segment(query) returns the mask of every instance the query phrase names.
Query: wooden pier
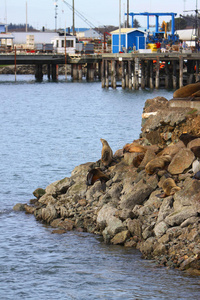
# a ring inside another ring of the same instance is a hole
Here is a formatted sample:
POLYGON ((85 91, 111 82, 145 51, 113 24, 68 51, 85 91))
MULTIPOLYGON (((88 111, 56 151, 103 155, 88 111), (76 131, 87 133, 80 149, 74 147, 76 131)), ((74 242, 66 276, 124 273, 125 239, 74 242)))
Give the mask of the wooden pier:
POLYGON ((13 53, 9 54, 0 54, 0 65, 35 65, 35 78, 38 80, 42 80, 43 76, 43 65, 47 65, 47 74, 49 79, 56 80, 58 79, 58 65, 71 65, 71 76, 73 80, 82 80, 83 75, 86 75, 87 80, 92 81, 97 77, 101 80, 101 70, 102 56, 94 54, 95 55, 73 55, 73 56, 58 54, 20 54, 13 53))
POLYGON ((172 88, 175 89, 183 86, 183 85, 192 83, 198 81, 200 77, 199 69, 200 53, 186 53, 173 52, 169 53, 130 53, 108 54, 102 54, 102 78, 101 80, 103 88, 108 87, 116 88, 120 81, 123 90, 125 88, 138 90, 140 86, 143 89, 147 87, 152 89, 154 88, 158 89, 161 87, 168 89, 172 88))
POLYGON ((168 53, 123 53, 113 54, 107 53, 100 55, 96 54, 88 55, 77 55, 41 54, 0 54, 0 65, 35 65, 35 78, 38 80, 42 80, 43 76, 43 65, 47 65, 47 73, 49 80, 57 80, 59 74, 57 66, 60 65, 70 66, 72 80, 81 81, 85 76, 88 81, 101 80, 102 88, 107 88, 111 87, 115 89, 116 87, 120 86, 124 89, 135 89, 144 88, 159 89, 160 87, 176 89, 185 85, 198 81, 200 78, 199 68, 200 58, 200 53, 190 53, 170 52, 168 53))

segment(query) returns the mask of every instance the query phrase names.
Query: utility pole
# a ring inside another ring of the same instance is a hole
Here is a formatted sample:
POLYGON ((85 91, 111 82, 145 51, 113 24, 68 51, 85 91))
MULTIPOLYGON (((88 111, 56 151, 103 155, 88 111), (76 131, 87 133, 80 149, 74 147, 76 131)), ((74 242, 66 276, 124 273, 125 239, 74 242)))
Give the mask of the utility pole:
POLYGON ((127 0, 127 28, 129 28, 129 0, 127 0))
POLYGON ((119 52, 121 52, 121 0, 119 0, 119 52))
POLYGON ((5 23, 6 27, 5 25, 6 32, 6 34, 8 30, 7 19, 7 5, 6 0, 5 1, 5 23))
POLYGON ((72 0, 73 14, 73 37, 75 34, 75 15, 74 17, 75 13, 74 4, 74 0, 72 0))
POLYGON ((57 4, 57 0, 56 1, 54 4, 55 6, 55 33, 57 30, 57 11, 58 5, 57 4))
POLYGON ((27 0, 26 3, 26 33, 28 31, 27 28, 27 0))

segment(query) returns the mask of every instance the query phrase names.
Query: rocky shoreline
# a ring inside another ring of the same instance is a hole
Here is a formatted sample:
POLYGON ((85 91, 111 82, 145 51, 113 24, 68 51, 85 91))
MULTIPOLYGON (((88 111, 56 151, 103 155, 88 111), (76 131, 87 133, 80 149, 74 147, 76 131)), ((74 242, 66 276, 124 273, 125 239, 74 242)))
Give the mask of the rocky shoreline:
POLYGON ((146 101, 142 117, 142 130, 140 138, 118 150, 114 155, 112 163, 106 167, 102 164, 102 158, 96 162, 89 162, 76 167, 72 172, 71 176, 55 182, 43 189, 38 187, 34 192, 35 199, 30 200, 29 204, 16 204, 13 210, 21 210, 34 215, 36 219, 52 226, 52 233, 64 233, 70 230, 86 231, 103 236, 104 243, 110 243, 139 249, 143 258, 156 260, 159 265, 186 271, 196 275, 200 275, 200 181, 194 178, 200 169, 200 165, 198 161, 198 152, 200 145, 200 115, 198 110, 190 107, 170 107, 170 101, 162 97, 157 97, 146 101), (96 179, 88 183, 88 173, 96 168, 105 174, 106 181, 96 179), (179 137, 187 132, 188 137, 194 137, 187 142, 179 137))
MULTIPOLYGON (((16 68, 16 74, 25 75, 34 75, 35 73, 35 66, 33 65, 17 65, 16 68)), ((15 66, 11 65, 12 66, 1 66, 0 69, 0 74, 15 74, 15 66)), ((63 65, 59 65, 58 73, 61 75, 65 75, 65 66, 63 65)), ((45 65, 43 65, 43 74, 47 74, 47 66, 45 65)), ((67 74, 71 74, 71 69, 70 65, 67 65, 67 74)))

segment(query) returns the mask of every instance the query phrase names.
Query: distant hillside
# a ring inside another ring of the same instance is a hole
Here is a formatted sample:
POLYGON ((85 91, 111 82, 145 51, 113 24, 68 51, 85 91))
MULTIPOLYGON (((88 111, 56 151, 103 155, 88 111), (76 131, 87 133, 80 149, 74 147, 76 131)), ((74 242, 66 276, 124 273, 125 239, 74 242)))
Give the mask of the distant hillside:
MULTIPOLYGON (((19 32, 24 31, 25 33, 26 29, 26 24, 16 24, 10 23, 8 26, 8 31, 21 31, 19 32)), ((30 33, 30 31, 36 32, 34 31, 39 31, 37 30, 31 26, 32 25, 27 24, 27 29, 30 33)))

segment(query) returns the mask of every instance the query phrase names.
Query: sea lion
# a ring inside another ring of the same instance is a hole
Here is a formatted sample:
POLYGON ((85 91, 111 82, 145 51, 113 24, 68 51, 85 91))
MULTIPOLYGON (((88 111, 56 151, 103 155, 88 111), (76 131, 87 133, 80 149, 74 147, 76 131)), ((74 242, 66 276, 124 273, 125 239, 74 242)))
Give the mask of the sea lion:
POLYGON ((133 160, 133 166, 137 168, 139 167, 141 163, 144 158, 144 153, 140 153, 142 154, 138 154, 133 160))
POLYGON ((174 180, 175 179, 169 178, 168 178, 163 181, 162 188, 164 192, 163 194, 157 195, 158 196, 161 198, 168 197, 166 196, 174 195, 177 191, 181 190, 181 188, 177 186, 174 180))
POLYGON ((200 158, 200 146, 195 146, 189 149, 194 153, 194 154, 196 158, 200 158))
POLYGON ((182 133, 179 137, 179 139, 183 142, 186 147, 187 147, 187 144, 191 141, 198 138, 198 136, 196 136, 186 133, 182 133))
POLYGON ((157 171, 161 169, 164 169, 170 162, 172 158, 170 155, 162 155, 164 156, 157 157, 153 159, 150 162, 149 161, 145 167, 145 170, 147 174, 153 174, 157 171))
POLYGON ((195 92, 197 96, 198 93, 197 93, 200 89, 200 82, 195 82, 197 83, 189 84, 176 90, 173 95, 173 98, 180 98, 195 97, 195 92))
POLYGON ((103 183, 104 183, 110 179, 109 177, 102 172, 100 168, 93 168, 95 169, 91 169, 87 175, 87 185, 92 185, 98 180, 100 180, 102 184, 103 183))
POLYGON ((123 153, 129 152, 130 153, 145 153, 147 150, 147 148, 139 144, 133 143, 129 144, 126 144, 123 148, 123 153))
POLYGON ((104 139, 100 139, 100 140, 102 143, 101 161, 104 166, 106 167, 110 165, 110 164, 113 160, 113 152, 107 141, 104 139))

